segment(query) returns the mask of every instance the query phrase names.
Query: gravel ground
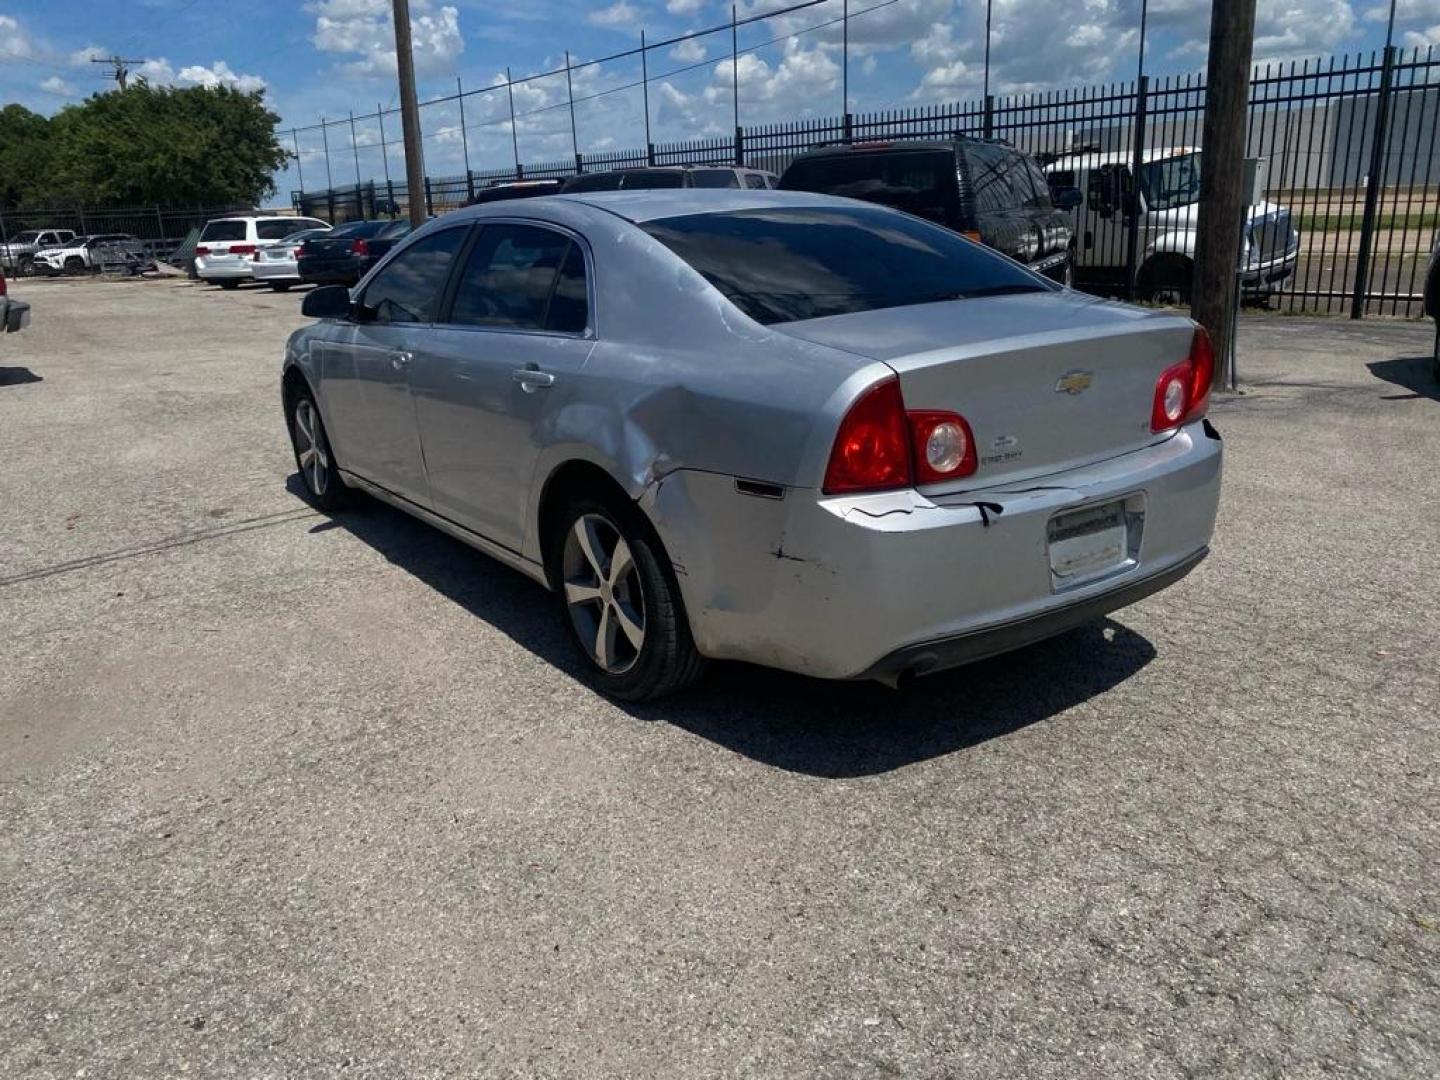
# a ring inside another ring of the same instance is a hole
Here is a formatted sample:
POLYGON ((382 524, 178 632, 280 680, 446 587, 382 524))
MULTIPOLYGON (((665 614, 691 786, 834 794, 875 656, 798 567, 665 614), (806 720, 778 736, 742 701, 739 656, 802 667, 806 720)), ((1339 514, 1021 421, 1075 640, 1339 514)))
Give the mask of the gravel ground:
POLYGON ((1214 556, 1187 580, 1093 628, 897 692, 724 666, 685 699, 644 710, 618 708, 583 688, 542 590, 412 520, 372 502, 329 520, 299 499, 278 408, 279 347, 299 319, 295 297, 169 282, 25 282, 35 325, 0 344, 0 1077, 1016 1077, 1419 1077, 1440 1075, 1440 501, 1440 390, 1428 377, 1429 328, 1418 324, 1256 317, 1240 333, 1246 393, 1216 403, 1229 453, 1214 556))

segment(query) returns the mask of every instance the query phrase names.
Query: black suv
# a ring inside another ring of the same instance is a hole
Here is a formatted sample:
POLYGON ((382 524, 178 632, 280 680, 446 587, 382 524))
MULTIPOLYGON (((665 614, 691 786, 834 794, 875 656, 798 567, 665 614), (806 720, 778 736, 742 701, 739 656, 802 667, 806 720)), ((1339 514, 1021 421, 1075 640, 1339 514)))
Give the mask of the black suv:
POLYGON ((1073 233, 1069 211, 1082 199, 1077 189, 1052 190, 1034 159, 1003 142, 968 138, 948 140, 838 145, 812 150, 796 158, 782 174, 778 188, 849 197, 886 205, 935 222, 977 240, 1054 279, 1070 284, 1073 277, 1073 233))

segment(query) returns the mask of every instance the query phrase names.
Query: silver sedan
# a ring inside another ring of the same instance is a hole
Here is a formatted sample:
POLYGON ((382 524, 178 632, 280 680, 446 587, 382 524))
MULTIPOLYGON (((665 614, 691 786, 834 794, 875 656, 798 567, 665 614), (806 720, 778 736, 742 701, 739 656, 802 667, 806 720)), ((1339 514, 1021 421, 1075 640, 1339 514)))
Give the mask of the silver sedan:
POLYGON ((1207 336, 1186 318, 1092 299, 1065 289, 951 232, 899 212, 842 199, 783 192, 686 190, 565 195, 476 207, 430 222, 349 291, 330 287, 308 294, 303 310, 320 321, 293 334, 284 361, 282 398, 307 494, 328 511, 356 488, 396 505, 550 587, 597 687, 624 700, 660 697, 693 681, 706 658, 748 661, 827 678, 901 681, 1053 635, 1152 593, 1181 578, 1207 554, 1220 490, 1222 443, 1205 416, 1214 366, 1207 336))

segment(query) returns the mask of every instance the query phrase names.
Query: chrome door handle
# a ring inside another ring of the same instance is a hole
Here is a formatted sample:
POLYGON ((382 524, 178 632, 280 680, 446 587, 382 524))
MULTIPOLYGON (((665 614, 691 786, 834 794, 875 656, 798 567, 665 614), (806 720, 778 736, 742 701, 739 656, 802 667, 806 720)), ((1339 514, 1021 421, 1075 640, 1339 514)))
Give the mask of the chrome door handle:
POLYGON ((393 369, 397 371, 403 371, 411 362, 414 356, 410 353, 405 351, 398 351, 391 354, 391 364, 393 369))
POLYGON ((553 386, 555 379, 553 374, 540 371, 534 368, 523 368, 512 372, 512 380, 519 384, 524 391, 531 392, 540 388, 547 388, 553 386))

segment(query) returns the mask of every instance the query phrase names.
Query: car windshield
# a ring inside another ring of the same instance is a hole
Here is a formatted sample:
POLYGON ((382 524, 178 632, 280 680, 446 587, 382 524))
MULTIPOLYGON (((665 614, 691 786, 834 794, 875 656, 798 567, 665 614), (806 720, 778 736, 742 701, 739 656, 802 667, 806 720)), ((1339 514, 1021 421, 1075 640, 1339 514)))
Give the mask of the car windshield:
POLYGON ((338 226, 326 234, 326 238, 336 238, 349 237, 372 238, 377 236, 391 222, 383 221, 362 221, 351 222, 338 226))
POLYGON ((203 241, 242 241, 246 239, 246 222, 239 220, 221 220, 208 223, 199 239, 203 241))
POLYGON ((640 227, 688 263, 742 311, 762 324, 782 323, 878 309, 1006 293, 1051 291, 1055 286, 1002 257, 943 228, 880 208, 784 208, 690 215, 654 220, 640 227))
POLYGON ((934 220, 945 221, 956 188, 955 163, 953 152, 930 150, 866 151, 822 155, 795 161, 784 173, 778 186, 783 189, 842 196, 881 204, 934 220))
POLYGON ((1140 172, 1142 191, 1146 207, 1151 210, 1166 210, 1194 203, 1200 198, 1200 153, 1194 152, 1142 165, 1140 172))
POLYGON ((301 242, 324 235, 326 235, 326 230, 318 229, 308 228, 303 230, 291 233, 282 238, 281 244, 292 244, 301 242))

